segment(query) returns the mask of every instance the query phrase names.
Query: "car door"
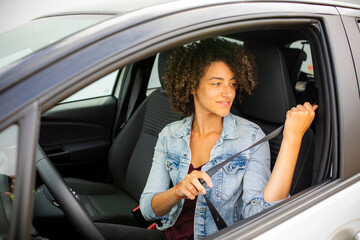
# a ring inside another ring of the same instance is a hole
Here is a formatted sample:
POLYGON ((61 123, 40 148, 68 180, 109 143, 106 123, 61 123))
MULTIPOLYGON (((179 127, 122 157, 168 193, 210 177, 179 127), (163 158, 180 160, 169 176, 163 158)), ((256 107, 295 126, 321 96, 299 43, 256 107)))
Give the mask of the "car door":
POLYGON ((107 169, 107 159, 118 102, 118 98, 114 96, 115 86, 121 83, 118 81, 120 70, 116 70, 61 102, 43 114, 41 118, 41 126, 40 130, 39 143, 47 155, 63 176, 80 177, 95 180, 105 180, 107 169))
MULTIPOLYGON (((166 49, 201 38, 239 31, 263 29, 268 27, 275 28, 298 27, 311 35, 317 50, 321 54, 314 54, 318 58, 314 63, 314 70, 319 70, 324 90, 320 103, 323 108, 321 115, 325 116, 323 124, 327 129, 321 134, 316 134, 322 138, 317 146, 319 153, 318 159, 326 159, 315 169, 322 173, 312 187, 268 210, 223 230, 208 238, 235 239, 257 238, 278 226, 280 230, 275 237, 293 238, 293 229, 300 226, 305 220, 315 228, 327 221, 328 215, 321 215, 320 224, 310 215, 306 215, 297 225, 291 225, 290 219, 294 219, 334 195, 347 187, 355 185, 360 177, 353 172, 358 172, 359 164, 354 163, 354 159, 360 155, 358 146, 349 144, 355 139, 351 136, 360 134, 355 119, 359 119, 359 102, 354 102, 358 97, 358 86, 354 87, 355 75, 353 65, 349 64, 350 52, 341 21, 337 11, 334 7, 322 5, 293 3, 242 3, 210 4, 202 7, 200 2, 182 11, 174 11, 181 3, 170 4, 165 8, 156 8, 157 18, 148 16, 149 12, 141 12, 116 19, 103 31, 101 36, 94 35, 92 29, 84 31, 78 39, 69 38, 62 52, 70 51, 70 46, 80 50, 67 57, 54 53, 49 60, 49 65, 45 68, 23 73, 27 78, 20 84, 0 96, 0 101, 11 99, 11 107, 1 106, 0 111, 5 117, 0 126, 1 130, 15 122, 20 122, 19 147, 23 148, 19 157, 21 167, 17 173, 19 178, 17 183, 27 191, 20 191, 14 203, 17 211, 13 219, 23 219, 13 224, 12 231, 20 229, 28 232, 31 205, 31 194, 34 178, 32 158, 36 144, 40 113, 52 107, 73 92, 107 74, 132 62, 166 49), (30 88, 37 82, 43 83, 36 89, 30 88), (21 97, 14 97, 27 90, 27 94, 21 97), (349 105, 353 106, 352 111, 346 109, 349 105), (62 75, 57 74, 59 69, 63 70, 62 75), (167 30, 170 21, 172 28, 167 30), (327 163, 331 163, 331 167, 327 168, 327 163), (349 130, 354 132, 348 136, 349 130), (74 62, 79 63, 72 66, 74 62)), ((26 59, 20 66, 30 66, 30 60, 38 60, 46 51, 30 59, 26 59)), ((303 229, 296 237, 301 238, 307 236, 303 229)), ((330 211, 328 207, 322 211, 330 211)))
MULTIPOLYGON (((41 118, 41 126, 39 142, 44 151, 60 172, 63 177, 72 177, 83 178, 96 181, 107 181, 108 163, 108 154, 113 140, 131 116, 147 95, 149 75, 155 57, 151 57, 112 72, 67 98, 43 114, 41 118)), ((154 88, 151 83, 148 88, 154 88)))

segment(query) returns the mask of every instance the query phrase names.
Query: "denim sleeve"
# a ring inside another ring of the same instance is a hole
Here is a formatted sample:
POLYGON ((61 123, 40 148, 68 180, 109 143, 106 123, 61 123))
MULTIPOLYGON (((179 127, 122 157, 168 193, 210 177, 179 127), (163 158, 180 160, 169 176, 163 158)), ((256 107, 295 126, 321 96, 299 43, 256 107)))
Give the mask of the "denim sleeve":
MULTIPOLYGON (((266 142, 251 149, 250 150, 250 157, 243 180, 243 193, 242 197, 243 203, 242 214, 244 218, 247 218, 277 203, 267 203, 264 199, 263 195, 264 189, 270 177, 270 151, 269 144, 270 143, 266 142)), ((265 135, 260 128, 252 134, 253 142, 257 141, 265 136, 265 135)))
POLYGON ((154 212, 151 205, 152 200, 154 196, 158 193, 163 192, 169 189, 170 181, 170 177, 166 169, 166 165, 165 163, 167 158, 166 147, 166 140, 165 136, 166 128, 164 128, 160 133, 155 148, 152 165, 146 184, 140 199, 140 208, 141 212, 145 219, 150 220, 157 220, 163 217, 157 217, 154 212))

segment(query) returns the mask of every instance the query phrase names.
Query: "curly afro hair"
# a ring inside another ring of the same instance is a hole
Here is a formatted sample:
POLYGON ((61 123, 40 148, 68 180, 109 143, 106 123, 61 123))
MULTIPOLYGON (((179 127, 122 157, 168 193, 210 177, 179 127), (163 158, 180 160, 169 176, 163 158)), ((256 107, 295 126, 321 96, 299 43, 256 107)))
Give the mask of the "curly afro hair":
POLYGON ((212 62, 221 61, 227 64, 234 74, 236 82, 236 92, 240 102, 244 94, 250 95, 256 85, 256 76, 254 56, 243 46, 233 42, 230 42, 221 38, 211 38, 180 47, 174 50, 169 59, 169 65, 163 78, 167 92, 170 98, 172 108, 183 116, 190 116, 195 110, 192 92, 198 89, 199 81, 205 74, 208 68, 212 62))

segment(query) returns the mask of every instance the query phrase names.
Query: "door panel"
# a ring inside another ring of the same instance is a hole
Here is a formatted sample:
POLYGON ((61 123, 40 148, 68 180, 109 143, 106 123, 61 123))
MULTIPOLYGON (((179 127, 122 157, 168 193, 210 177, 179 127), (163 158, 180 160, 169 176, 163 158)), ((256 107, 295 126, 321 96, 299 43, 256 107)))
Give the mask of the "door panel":
POLYGON ((360 189, 359 174, 358 174, 348 181, 354 183, 352 184, 329 197, 308 209, 280 224, 255 238, 256 240, 275 239, 283 240, 284 239, 329 239, 333 240, 346 239, 358 239, 355 237, 360 231, 360 219, 359 217, 360 207, 359 203, 360 199, 359 193, 360 189))
POLYGON ((48 156, 64 177, 79 177, 88 179, 101 181, 105 178, 107 169, 107 158, 110 145, 110 139, 114 121, 117 103, 117 99, 111 96, 59 104, 44 114, 41 121, 40 144, 48 156))

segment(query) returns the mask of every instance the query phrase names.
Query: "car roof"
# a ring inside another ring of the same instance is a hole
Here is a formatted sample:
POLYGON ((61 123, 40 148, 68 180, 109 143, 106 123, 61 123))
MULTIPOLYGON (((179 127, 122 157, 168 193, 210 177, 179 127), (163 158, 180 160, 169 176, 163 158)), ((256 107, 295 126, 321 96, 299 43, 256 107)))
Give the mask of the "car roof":
POLYGON ((168 2, 177 1, 175 0, 146 0, 126 1, 122 1, 106 0, 108 1, 103 1, 95 3, 84 5, 80 7, 72 7, 65 10, 59 11, 61 12, 56 12, 42 16, 39 18, 48 17, 61 15, 80 14, 108 14, 119 15, 123 14, 140 9, 168 2))
MULTIPOLYGON (((79 14, 104 14, 121 15, 133 11, 140 9, 157 5, 164 3, 173 2, 177 2, 181 1, 182 4, 191 6, 198 5, 202 5, 230 3, 241 2, 283 2, 302 3, 306 3, 324 5, 344 7, 356 8, 360 9, 360 0, 216 0, 218 1, 210 0, 199 0, 194 2, 193 0, 149 0, 125 1, 120 1, 108 0, 94 3, 79 7, 69 8, 64 11, 54 13, 40 17, 40 18, 45 17, 62 15, 79 14)), ((164 5, 165 8, 168 5, 164 5)))

